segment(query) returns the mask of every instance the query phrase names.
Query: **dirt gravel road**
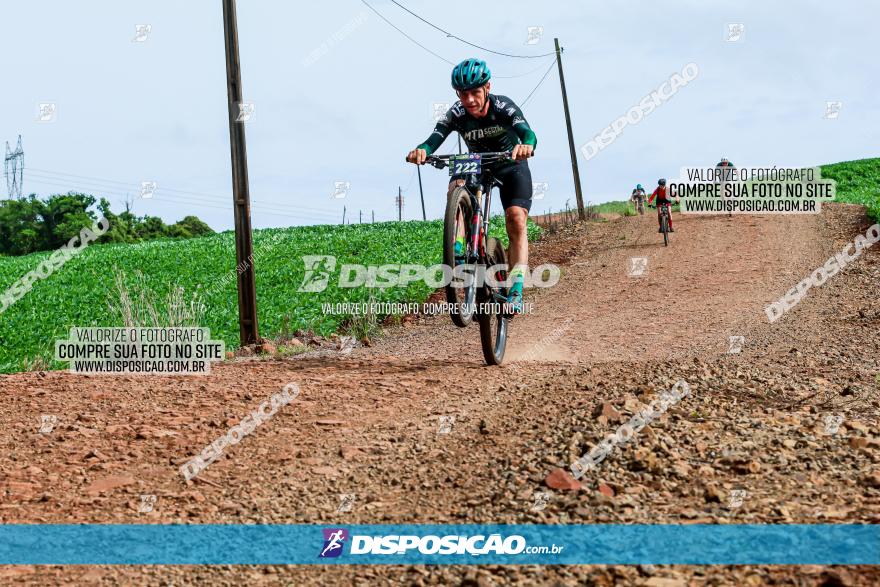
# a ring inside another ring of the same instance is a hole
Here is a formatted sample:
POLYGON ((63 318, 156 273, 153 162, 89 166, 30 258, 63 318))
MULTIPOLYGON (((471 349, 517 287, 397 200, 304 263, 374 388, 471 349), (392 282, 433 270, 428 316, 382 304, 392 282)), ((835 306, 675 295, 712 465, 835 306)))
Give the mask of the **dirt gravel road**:
MULTIPOLYGON (((506 365, 497 369, 484 366, 476 326, 458 330, 445 316, 407 320, 371 346, 285 358, 239 359, 216 366, 207 377, 79 376, 61 372, 17 374, 0 378, 0 523, 615 523, 880 523, 880 247, 875 247, 823 286, 811 289, 795 309, 770 325, 764 309, 869 226, 860 207, 832 204, 819 216, 675 217, 675 234, 664 248, 652 214, 569 228, 540 240, 532 249, 532 263, 555 262, 564 269, 559 285, 526 294, 534 312, 512 321, 506 365), (687 381, 693 393, 583 477, 577 490, 549 489, 547 475, 569 464, 680 378, 687 381), (300 385, 301 395, 187 484, 177 468, 290 381, 300 385), (58 417, 52 432, 39 433, 41 414, 58 417), (156 495, 153 511, 140 513, 141 495, 156 495), (355 494, 350 511, 338 512, 342 494, 355 494)), ((829 585, 880 585, 880 571, 870 567, 769 566, 367 567, 1 567, 0 581, 27 584, 362 584, 829 585)))

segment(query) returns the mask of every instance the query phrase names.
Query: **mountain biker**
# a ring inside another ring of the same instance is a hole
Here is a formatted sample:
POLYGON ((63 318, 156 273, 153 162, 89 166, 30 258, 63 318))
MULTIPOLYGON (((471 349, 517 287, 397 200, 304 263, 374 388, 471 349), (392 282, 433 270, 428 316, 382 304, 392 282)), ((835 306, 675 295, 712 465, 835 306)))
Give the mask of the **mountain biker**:
MULTIPOLYGON (((732 198, 726 194, 725 186, 727 182, 733 181, 733 172, 731 171, 737 168, 726 158, 722 158, 720 162, 716 164, 716 168, 719 172, 716 177, 716 183, 720 184, 719 192, 724 198, 726 202, 732 198)), ((732 218, 732 213, 729 213, 728 218, 732 218)))
MULTIPOLYGON (((722 158, 720 162, 716 166, 716 168, 723 168, 728 167, 732 169, 736 169, 736 166, 731 163, 727 158, 722 158)), ((732 179, 729 172, 728 173, 724 173, 722 179, 729 181, 732 179)))
MULTIPOLYGON (((526 159, 533 156, 537 141, 536 137, 518 106, 507 96, 490 94, 491 72, 484 61, 470 57, 455 66, 451 75, 452 85, 459 99, 437 123, 431 135, 408 154, 407 161, 420 165, 425 163, 427 156, 435 152, 452 131, 456 131, 464 140, 470 152, 491 152, 512 151, 511 159, 489 164, 489 170, 501 181, 500 196, 505 213, 506 229, 510 240, 509 255, 511 286, 509 290, 508 301, 516 313, 522 312, 522 291, 525 272, 528 267, 528 244, 526 234, 526 224, 532 201, 532 178, 526 159)), ((465 185, 464 176, 452 176, 448 189, 448 197, 456 187, 465 185)), ((457 256, 464 253, 464 232, 456 238, 455 251, 457 256)))
POLYGON ((658 186, 647 201, 650 206, 655 197, 657 198, 658 222, 659 225, 658 232, 662 232, 661 215, 661 206, 670 206, 669 223, 669 232, 674 232, 672 221, 671 209, 672 201, 667 197, 666 178, 662 178, 658 180, 658 186))
POLYGON ((637 184, 636 188, 633 189, 631 196, 631 200, 632 200, 638 204, 638 200, 646 198, 646 193, 644 189, 641 184, 637 184))

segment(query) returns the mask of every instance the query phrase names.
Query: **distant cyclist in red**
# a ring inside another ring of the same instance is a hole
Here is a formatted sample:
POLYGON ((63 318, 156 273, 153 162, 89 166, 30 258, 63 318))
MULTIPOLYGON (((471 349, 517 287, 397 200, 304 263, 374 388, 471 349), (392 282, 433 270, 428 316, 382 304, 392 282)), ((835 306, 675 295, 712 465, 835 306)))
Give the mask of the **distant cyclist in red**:
MULTIPOLYGON (((661 219, 661 210, 660 206, 667 205, 671 207, 672 201, 667 197, 666 178, 662 178, 658 180, 658 186, 649 198, 648 203, 650 206, 655 197, 657 198, 658 221, 658 225, 660 225, 661 219)), ((669 232, 674 232, 672 221, 671 209, 670 207, 669 224, 669 232)), ((658 228, 658 232, 662 232, 662 228, 658 228)))

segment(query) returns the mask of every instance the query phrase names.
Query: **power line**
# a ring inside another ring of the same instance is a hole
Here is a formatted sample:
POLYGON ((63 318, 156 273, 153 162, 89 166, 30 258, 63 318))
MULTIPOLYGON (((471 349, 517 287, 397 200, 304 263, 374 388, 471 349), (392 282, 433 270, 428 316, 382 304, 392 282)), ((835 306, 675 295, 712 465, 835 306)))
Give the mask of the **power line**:
MULTIPOLYGON (((141 187, 133 183, 88 176, 59 172, 28 167, 30 173, 37 172, 33 175, 59 181, 72 181, 67 178, 73 178, 89 180, 87 184, 107 184, 112 189, 122 189, 134 191, 138 191, 141 187)), ((189 196, 197 200, 205 201, 205 197, 210 199, 206 201, 226 200, 230 196, 217 194, 191 191, 162 187, 160 191, 189 196)), ((335 216, 336 212, 323 209, 297 205, 297 208, 304 211, 335 216)), ((252 200, 252 202, 265 206, 274 206, 273 203, 262 200, 252 200)), ((103 190, 109 193, 109 189, 98 186, 103 190)))
POLYGON ((391 2, 428 25, 454 39, 481 50, 498 55, 514 58, 528 59, 545 57, 553 54, 552 52, 540 55, 516 55, 495 51, 475 44, 461 38, 435 25, 412 11, 395 0, 391 0, 391 2))
MULTIPOLYGON (((456 63, 442 56, 420 43, 411 36, 395 25, 365 0, 361 0, 363 4, 370 8, 375 13, 384 21, 412 42, 432 55, 450 65, 456 65, 456 63)), ((538 67, 521 74, 517 74, 508 76, 500 75, 493 75, 497 79, 513 79, 529 75, 541 69, 542 65, 538 67)), ((544 55, 534 56, 526 56, 529 57, 543 57, 553 55, 553 53, 548 53, 544 55)))
MULTIPOLYGON (((323 224, 334 224, 336 223, 328 219, 301 216, 273 210, 265 212, 274 216, 279 216, 296 219, 300 221, 313 222, 323 224)), ((209 208, 227 211, 229 212, 230 206, 216 205, 199 202, 198 206, 205 208, 209 208)), ((40 180, 35 180, 34 183, 64 187, 60 184, 55 184, 40 180)), ((104 191, 105 194, 112 195, 122 198, 126 196, 108 191, 104 191)), ((264 212, 263 208, 253 207, 256 212, 264 212)), ((168 203, 169 201, 158 198, 154 198, 168 203)), ((71 191, 78 191, 76 190, 68 190, 71 191)))
MULTIPOLYGON (((284 209, 270 209, 264 206, 253 206, 254 210, 263 213, 297 219, 301 221, 313 222, 325 224, 336 224, 330 218, 335 218, 335 213, 325 212, 327 216, 323 218, 312 215, 295 215, 284 209)), ((41 178, 32 179, 33 183, 65 188, 70 192, 78 191, 85 192, 95 191, 101 194, 125 198, 131 194, 125 194, 101 187, 87 186, 72 186, 68 183, 59 183, 41 178)), ((211 202, 193 200, 189 198, 179 197, 173 200, 167 200, 161 197, 156 196, 151 199, 167 203, 180 201, 202 207, 228 211, 231 207, 211 202)))
MULTIPOLYGON (((28 170, 39 172, 52 179, 67 181, 69 177, 90 180, 89 183, 102 184, 107 184, 111 186, 115 189, 118 186, 125 189, 136 191, 141 187, 136 184, 107 179, 39 169, 29 167, 28 170)), ((162 191, 190 196, 205 196, 213 200, 230 198, 227 195, 181 190, 173 188, 161 187, 162 191)), ((315 208, 298 206, 304 210, 332 214, 336 213, 327 210, 315 208)), ((259 203, 271 205, 273 204, 263 201, 259 201, 259 203)))
POLYGON ((423 45, 392 23, 365 0, 361 0, 363 4, 370 8, 374 12, 383 20, 403 35, 412 42, 439 59, 451 65, 455 65, 455 63, 441 56, 423 45))
POLYGON ((493 75, 493 79, 513 79, 521 77, 524 77, 542 69, 544 67, 543 63, 535 68, 523 73, 509 76, 493 75))
MULTIPOLYGON (((531 56, 525 56, 513 55, 494 51, 469 42, 434 25, 393 0, 396 5, 445 34, 449 37, 454 38, 462 42, 488 52, 515 58, 539 58, 553 55, 554 53, 549 53, 531 56)), ((409 40, 429 53, 450 65, 456 64, 424 46, 391 22, 383 15, 365 0, 361 0, 362 2, 388 24, 403 35, 409 40)), ((495 75, 495 79, 513 79, 529 75, 541 69, 542 65, 536 68, 523 73, 507 76, 495 75)), ((555 60, 550 67, 555 64, 555 60)))
MULTIPOLYGON (((45 178, 38 175, 34 183, 66 188, 70 191, 93 192, 125 198, 129 193, 123 194, 105 187, 83 184, 76 184, 72 190, 70 182, 63 178, 45 178)), ((176 201, 201 206, 209 206, 209 204, 220 204, 216 200, 196 197, 188 197, 172 194, 173 198, 168 200, 159 196, 148 198, 163 201, 176 201)), ((253 208, 270 213, 276 213, 293 217, 300 217, 286 214, 288 210, 282 207, 262 205, 257 205, 253 208)), ((335 213, 327 211, 316 211, 308 215, 309 219, 315 219, 315 214, 321 214, 327 218, 335 217, 335 213)), ((229 209, 221 204, 218 209, 229 209)), ((304 214, 301 218, 307 218, 304 214)))
POLYGON ((524 106, 545 80, 558 60, 554 59, 553 63, 551 63, 544 75, 535 87, 529 94, 526 98, 520 105, 520 107, 524 106))

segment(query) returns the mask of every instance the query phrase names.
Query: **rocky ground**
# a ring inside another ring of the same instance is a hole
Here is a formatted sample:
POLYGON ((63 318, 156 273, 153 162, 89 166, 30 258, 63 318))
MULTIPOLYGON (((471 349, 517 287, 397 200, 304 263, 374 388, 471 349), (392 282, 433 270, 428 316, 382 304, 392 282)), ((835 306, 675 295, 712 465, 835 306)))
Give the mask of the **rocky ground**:
MULTIPOLYGON (((457 329, 444 317, 409 319, 366 347, 350 349, 336 341, 301 341, 318 350, 284 356, 238 358, 216 366, 208 377, 79 376, 59 372, 19 374, 0 378, 0 522, 7 523, 718 523, 880 523, 880 246, 875 246, 844 271, 808 293, 795 309, 770 325, 763 310, 867 227, 861 207, 833 204, 819 216, 676 217, 670 247, 663 247, 652 215, 566 228, 534 246, 532 264, 551 261, 564 267, 559 285, 527 294, 535 311, 513 321, 506 366, 484 367, 476 327, 457 329), (299 384, 302 395, 187 484, 177 467, 290 381, 299 384), (692 392, 577 482, 566 473, 569 464, 681 378, 692 392), (350 511, 338 511, 342 494, 354 495, 350 511), (142 512, 141 495, 155 495, 152 511, 142 512), (54 416, 52 431, 40 433, 42 415, 54 416)), ((877 585, 880 571, 875 567, 688 566, 296 567, 204 567, 3 567, 0 578, 22 584, 382 584, 793 585, 877 585)))

